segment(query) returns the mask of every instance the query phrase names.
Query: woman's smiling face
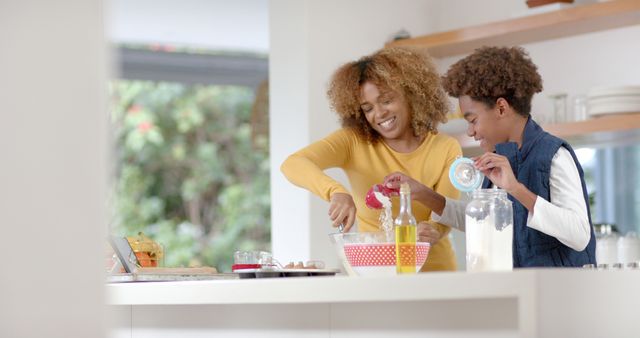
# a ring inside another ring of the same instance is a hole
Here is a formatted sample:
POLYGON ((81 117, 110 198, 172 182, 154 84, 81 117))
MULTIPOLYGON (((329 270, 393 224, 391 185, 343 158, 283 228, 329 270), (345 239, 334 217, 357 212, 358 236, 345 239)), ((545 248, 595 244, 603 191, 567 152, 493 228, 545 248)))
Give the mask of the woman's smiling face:
POLYGON ((390 89, 378 86, 371 82, 366 82, 361 86, 360 95, 360 106, 370 126, 386 141, 401 139, 408 139, 414 137, 411 125, 411 114, 409 106, 401 93, 390 89))

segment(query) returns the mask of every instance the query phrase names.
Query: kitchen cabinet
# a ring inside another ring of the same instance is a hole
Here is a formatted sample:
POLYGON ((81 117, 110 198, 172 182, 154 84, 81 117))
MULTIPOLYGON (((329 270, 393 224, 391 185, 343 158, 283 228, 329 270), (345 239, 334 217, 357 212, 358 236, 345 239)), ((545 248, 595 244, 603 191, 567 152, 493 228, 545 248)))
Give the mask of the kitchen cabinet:
MULTIPOLYGON (((545 13, 479 25, 443 32, 390 42, 387 46, 405 46, 426 48, 431 55, 438 58, 470 53, 476 48, 486 45, 517 45, 611 29, 640 24, 640 0, 616 0, 576 6, 545 13)), ((548 125, 543 125, 544 129, 552 134, 565 139, 574 146, 588 146, 597 147, 613 145, 618 146, 640 142, 640 112, 633 114, 595 118, 585 121, 548 125)), ((466 156, 473 156, 481 153, 478 143, 461 132, 452 132, 451 135, 458 139, 466 156)))
POLYGON ((375 277, 314 277, 176 282, 123 283, 107 285, 108 309, 115 324, 110 333, 110 338, 175 337, 185 338, 200 337, 463 337, 630 337, 638 335, 636 307, 640 302, 640 293, 636 290, 640 282, 640 270, 521 269, 510 272, 477 273, 441 272, 401 276, 375 277))

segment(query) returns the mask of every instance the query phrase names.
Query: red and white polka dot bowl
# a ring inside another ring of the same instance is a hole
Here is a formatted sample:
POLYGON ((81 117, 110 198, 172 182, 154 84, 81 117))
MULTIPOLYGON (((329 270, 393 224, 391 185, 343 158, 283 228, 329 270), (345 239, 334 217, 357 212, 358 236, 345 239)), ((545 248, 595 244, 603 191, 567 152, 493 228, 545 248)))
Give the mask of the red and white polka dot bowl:
MULTIPOLYGON (((396 275, 396 251, 395 242, 392 234, 388 238, 384 232, 372 232, 370 233, 356 233, 332 234, 332 240, 336 246, 339 256, 343 262, 345 269, 349 275, 371 276, 392 275, 396 275)), ((400 256, 407 258, 416 264, 416 271, 419 271, 426 260, 429 252, 430 247, 429 243, 423 242, 417 242, 414 254, 412 246, 406 248, 408 254, 400 256)))

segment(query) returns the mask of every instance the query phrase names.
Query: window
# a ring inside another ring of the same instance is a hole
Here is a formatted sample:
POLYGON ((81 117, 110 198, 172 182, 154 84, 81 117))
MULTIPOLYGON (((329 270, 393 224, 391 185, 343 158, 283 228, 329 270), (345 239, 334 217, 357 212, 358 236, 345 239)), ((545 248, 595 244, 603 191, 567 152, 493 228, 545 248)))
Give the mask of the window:
MULTIPOLYGON (((627 145, 625 146, 609 147, 598 149, 589 149, 585 152, 591 154, 590 159, 580 159, 585 169, 590 195, 593 195, 592 215, 594 223, 607 223, 616 225, 617 230, 623 235, 632 231, 640 233, 640 145, 627 145)), ((584 153, 584 149, 579 150, 584 153)))
POLYGON ((112 119, 116 162, 112 195, 112 233, 122 236, 134 236, 140 231, 165 246, 165 266, 215 266, 220 271, 230 271, 234 250, 270 250, 270 213, 268 136, 267 61, 264 56, 230 55, 124 48, 121 52, 122 76, 111 83, 112 119))

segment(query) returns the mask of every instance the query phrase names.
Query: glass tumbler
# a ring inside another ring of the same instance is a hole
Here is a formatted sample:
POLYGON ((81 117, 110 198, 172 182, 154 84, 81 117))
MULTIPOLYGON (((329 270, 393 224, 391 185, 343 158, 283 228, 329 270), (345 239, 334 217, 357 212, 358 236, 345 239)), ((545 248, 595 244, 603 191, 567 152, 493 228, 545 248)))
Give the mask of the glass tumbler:
POLYGON ((567 93, 557 93, 559 94, 549 95, 549 97, 552 101, 553 105, 553 121, 548 121, 551 123, 563 123, 568 121, 567 116, 567 93))
POLYGON ((574 97, 572 101, 572 117, 574 121, 583 121, 588 118, 587 111, 587 97, 583 95, 579 95, 574 97))

